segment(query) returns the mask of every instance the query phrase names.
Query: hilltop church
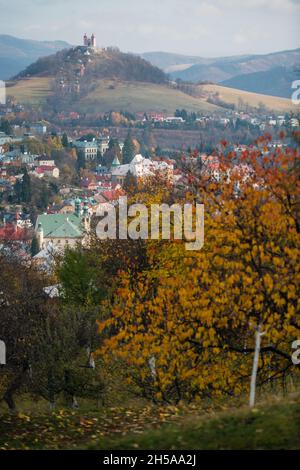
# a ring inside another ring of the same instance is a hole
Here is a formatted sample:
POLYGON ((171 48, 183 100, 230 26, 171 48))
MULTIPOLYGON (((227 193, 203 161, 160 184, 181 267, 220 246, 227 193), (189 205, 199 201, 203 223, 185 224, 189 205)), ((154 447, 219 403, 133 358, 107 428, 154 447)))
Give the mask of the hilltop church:
POLYGON ((96 38, 93 32, 90 38, 89 38, 86 33, 85 33, 83 37, 83 46, 92 48, 96 48, 96 38))

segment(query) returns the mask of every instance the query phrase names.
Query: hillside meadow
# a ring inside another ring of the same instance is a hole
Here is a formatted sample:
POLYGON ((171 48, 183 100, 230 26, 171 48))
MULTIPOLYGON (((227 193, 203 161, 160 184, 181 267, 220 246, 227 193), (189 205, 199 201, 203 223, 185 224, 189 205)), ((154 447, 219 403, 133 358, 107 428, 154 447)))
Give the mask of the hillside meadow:
POLYGON ((243 106, 248 105, 251 107, 258 108, 261 104, 268 109, 280 112, 300 112, 300 106, 295 106, 290 99, 248 92, 214 84, 206 84, 204 85, 199 85, 200 92, 208 97, 217 94, 220 100, 229 104, 233 104, 238 107, 243 103, 243 106))
MULTIPOLYGON (((124 110, 132 112, 157 111, 173 114, 177 108, 183 108, 190 112, 211 113, 224 111, 224 108, 207 102, 208 98, 217 94, 219 99, 228 104, 233 104, 238 107, 242 104, 257 108, 262 105, 271 111, 283 112, 299 111, 300 106, 296 106, 288 99, 246 92, 239 90, 211 84, 199 85, 201 97, 194 97, 164 85, 141 82, 126 82, 118 80, 99 80, 98 84, 94 90, 78 101, 74 101, 73 106, 80 111, 89 113, 106 112, 113 110, 124 110)), ((7 83, 7 95, 15 98, 18 102, 35 106, 45 104, 48 97, 53 96, 53 79, 49 77, 34 77, 7 83)))

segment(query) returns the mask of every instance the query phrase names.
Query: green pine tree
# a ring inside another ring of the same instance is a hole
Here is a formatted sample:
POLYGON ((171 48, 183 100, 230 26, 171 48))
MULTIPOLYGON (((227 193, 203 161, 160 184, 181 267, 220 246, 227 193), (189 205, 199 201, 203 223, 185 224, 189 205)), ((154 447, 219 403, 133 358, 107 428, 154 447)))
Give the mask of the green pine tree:
POLYGON ((21 192, 21 198, 22 202, 26 203, 30 203, 31 199, 31 194, 32 196, 31 189, 31 180, 26 168, 25 168, 22 181, 21 192))
POLYGON ((34 236, 32 240, 31 247, 31 256, 34 257, 39 251, 39 247, 38 242, 36 237, 34 236))
POLYGON ((69 143, 68 138, 66 133, 64 133, 62 137, 61 142, 64 148, 68 148, 69 147, 69 143))
POLYGON ((123 149, 122 153, 123 157, 123 164, 127 164, 131 162, 134 157, 134 149, 135 151, 134 145, 130 131, 129 131, 125 140, 123 149))
POLYGON ((14 186, 14 190, 16 199, 16 201, 19 205, 22 201, 22 182, 18 179, 15 184, 14 186))
POLYGON ((78 173, 79 173, 81 169, 85 169, 86 167, 86 163, 85 158, 83 152, 79 151, 78 153, 77 160, 77 167, 78 173))
POLYGON ((12 127, 10 123, 7 119, 2 119, 0 125, 0 131, 4 132, 5 134, 10 135, 14 132, 13 131, 12 127))

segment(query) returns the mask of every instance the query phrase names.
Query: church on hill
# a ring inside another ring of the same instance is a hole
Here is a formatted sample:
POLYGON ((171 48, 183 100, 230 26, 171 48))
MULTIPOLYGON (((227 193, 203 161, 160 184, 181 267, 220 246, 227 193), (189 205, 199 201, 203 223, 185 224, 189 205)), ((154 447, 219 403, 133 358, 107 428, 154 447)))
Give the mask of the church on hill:
POLYGON ((83 37, 83 46, 87 47, 96 48, 96 38, 93 32, 90 38, 89 38, 86 33, 85 33, 83 37))

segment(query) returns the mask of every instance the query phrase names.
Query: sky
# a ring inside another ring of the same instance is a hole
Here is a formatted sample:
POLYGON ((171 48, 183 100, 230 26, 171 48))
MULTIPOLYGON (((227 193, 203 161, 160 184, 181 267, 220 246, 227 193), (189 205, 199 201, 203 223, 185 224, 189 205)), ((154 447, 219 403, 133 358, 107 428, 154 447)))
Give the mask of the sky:
POLYGON ((98 46, 116 46, 125 51, 136 52, 163 51, 208 57, 254 53, 264 53, 300 47, 300 0, 86 0, 0 0, 0 34, 8 34, 23 38, 42 40, 64 40, 74 44, 81 44, 83 33, 95 33, 98 46))

